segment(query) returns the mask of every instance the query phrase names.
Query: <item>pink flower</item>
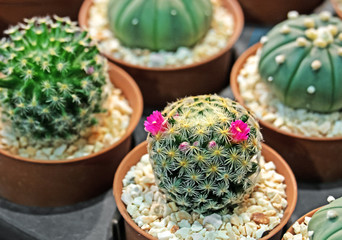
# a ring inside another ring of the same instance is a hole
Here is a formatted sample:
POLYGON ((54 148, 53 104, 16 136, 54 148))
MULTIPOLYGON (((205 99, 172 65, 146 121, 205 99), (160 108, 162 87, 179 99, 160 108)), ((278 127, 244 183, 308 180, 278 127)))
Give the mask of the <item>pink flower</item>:
POLYGON ((234 143, 238 143, 240 142, 248 139, 248 135, 250 131, 250 129, 246 123, 245 124, 242 120, 239 120, 232 122, 229 131, 230 129, 230 134, 231 138, 234 143))
POLYGON ((162 115, 159 111, 154 111, 147 119, 144 123, 145 129, 145 131, 149 132, 154 136, 160 132, 164 132, 166 129, 166 122, 162 115))
POLYGON ((182 142, 179 146, 179 150, 182 152, 186 152, 188 149, 189 151, 190 145, 188 142, 182 142))
POLYGON ((208 145, 209 149, 211 149, 217 146, 217 143, 214 141, 210 141, 208 145))

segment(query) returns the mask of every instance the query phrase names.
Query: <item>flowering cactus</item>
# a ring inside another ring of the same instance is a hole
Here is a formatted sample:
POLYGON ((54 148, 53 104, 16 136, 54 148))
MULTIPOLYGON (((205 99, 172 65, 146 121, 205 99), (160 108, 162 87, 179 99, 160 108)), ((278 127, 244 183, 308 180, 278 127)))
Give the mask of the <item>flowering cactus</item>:
POLYGON ((309 238, 312 240, 337 240, 342 239, 342 224, 341 226, 342 218, 342 198, 339 198, 322 208, 317 211, 313 216, 309 223, 308 230, 313 232, 313 235, 309 238))
POLYGON ((292 12, 289 19, 279 24, 272 29, 263 40, 263 45, 259 65, 259 71, 262 79, 267 83, 278 98, 285 104, 294 108, 303 108, 314 111, 321 112, 329 112, 336 111, 342 108, 342 76, 339 71, 342 69, 342 22, 338 18, 332 17, 330 13, 324 12, 318 15, 314 14, 309 16, 305 15, 299 16, 292 12))
POLYGON ((110 27, 117 38, 121 41, 123 45, 133 48, 145 48, 153 50, 175 50, 179 47, 183 46, 190 47, 197 43, 207 32, 210 26, 212 17, 212 5, 210 0, 198 0, 194 1, 184 0, 143 1, 119 0, 110 0, 108 7, 108 15, 110 27))
POLYGON ((148 150, 150 159, 159 188, 165 193, 167 198, 175 202, 181 208, 189 211, 193 210, 205 214, 216 212, 227 213, 237 204, 252 190, 259 172, 258 162, 261 148, 261 136, 258 124, 254 118, 239 104, 228 99, 222 98, 216 95, 205 95, 182 99, 167 106, 163 113, 155 112, 145 121, 145 129, 149 132, 148 141, 149 145, 148 150))
POLYGON ((107 75, 105 61, 99 54, 97 47, 91 41, 86 32, 80 30, 75 22, 71 22, 69 18, 61 18, 54 16, 55 21, 48 17, 27 19, 22 23, 4 32, 10 37, 0 40, 0 85, 1 89, 0 98, 2 113, 2 120, 10 123, 13 129, 23 135, 45 140, 58 138, 67 139, 78 135, 81 130, 95 123, 94 113, 100 112, 103 99, 102 88, 106 81, 107 75))

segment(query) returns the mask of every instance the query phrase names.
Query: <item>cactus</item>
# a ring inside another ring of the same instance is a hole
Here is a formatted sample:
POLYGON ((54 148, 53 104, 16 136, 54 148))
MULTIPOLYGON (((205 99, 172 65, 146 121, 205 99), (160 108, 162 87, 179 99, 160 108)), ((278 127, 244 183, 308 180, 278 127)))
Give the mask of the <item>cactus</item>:
POLYGON ((108 7, 108 17, 110 28, 118 39, 126 46, 132 48, 146 48, 152 50, 162 50, 173 51, 182 46, 190 47, 196 44, 207 32, 210 26, 212 17, 212 6, 210 0, 198 0, 194 1, 190 0, 151 0, 147 1, 141 0, 110 0, 108 7))
POLYGON ((199 213, 208 214, 216 212, 221 213, 228 213, 234 207, 243 200, 244 196, 252 191, 259 172, 259 160, 261 145, 261 135, 258 124, 254 118, 240 104, 213 94, 182 99, 167 106, 162 114, 156 111, 145 122, 145 129, 150 133, 148 137, 148 150, 150 159, 159 189, 166 194, 167 199, 175 202, 182 209, 189 211, 193 210, 199 213))
POLYGON ((275 26, 267 35, 263 40, 264 43, 261 52, 259 67, 259 72, 263 81, 267 83, 275 94, 284 104, 294 108, 302 108, 318 112, 329 112, 336 111, 342 108, 342 76, 341 72, 342 66, 342 22, 338 18, 332 17, 330 13, 326 12, 320 14, 306 15, 297 16, 299 15, 292 12, 289 19, 275 26))
POLYGON ((25 19, 25 23, 21 23, 4 32, 9 36, 0 40, 0 99, 2 111, 2 120, 9 123, 14 131, 26 136, 45 141, 57 139, 67 140, 74 138, 84 129, 97 122, 93 114, 104 110, 100 108, 105 97, 102 93, 102 87, 106 82, 107 76, 105 61, 99 54, 98 49, 84 31, 80 30, 75 22, 71 22, 69 18, 60 18, 55 15, 54 20, 49 17, 25 19))
POLYGON ((339 198, 327 205, 318 210, 312 217, 309 223, 308 230, 313 231, 313 235, 309 238, 312 240, 338 240, 342 239, 342 224, 341 226, 342 218, 342 198, 339 198))

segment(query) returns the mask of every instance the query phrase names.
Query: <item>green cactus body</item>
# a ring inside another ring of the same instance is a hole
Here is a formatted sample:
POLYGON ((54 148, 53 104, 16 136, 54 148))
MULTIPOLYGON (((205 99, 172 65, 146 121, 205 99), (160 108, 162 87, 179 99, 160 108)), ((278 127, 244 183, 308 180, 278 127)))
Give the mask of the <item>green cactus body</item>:
POLYGON ((313 235, 309 238, 312 240, 342 240, 342 198, 339 198, 327 205, 318 210, 313 216, 309 223, 308 231, 313 231, 313 235))
POLYGON ((207 32, 210 26, 212 17, 212 6, 210 0, 143 0, 110 0, 108 7, 108 16, 110 27, 117 38, 126 46, 132 48, 146 48, 152 50, 165 50, 172 51, 182 46, 190 47, 196 44, 207 32))
POLYGON ((232 210, 237 204, 241 202, 245 195, 252 191, 259 172, 259 159, 261 147, 261 136, 257 121, 242 106, 235 102, 215 95, 205 95, 182 99, 167 106, 163 112, 166 123, 166 130, 154 135, 150 133, 148 138, 150 159, 159 188, 165 193, 167 198, 173 201, 182 209, 207 214, 218 212, 224 214, 232 210), (247 139, 237 142, 232 139, 230 128, 235 120, 249 127, 250 131, 247 139))
POLYGON ((330 112, 342 109, 342 23, 338 18, 332 17, 325 11, 319 15, 300 16, 293 19, 289 19, 275 26, 267 35, 267 40, 262 47, 259 65, 259 72, 262 78, 270 87, 275 94, 284 104, 294 108, 303 108, 314 111, 321 112, 330 112))
POLYGON ((20 24, 4 32, 9 35, 8 39, 3 38, 0 43, 0 76, 0 85, 1 89, 0 98, 2 113, 2 120, 11 123, 13 131, 18 131, 22 135, 46 141, 61 138, 66 140, 79 135, 80 131, 96 122, 93 114, 102 111, 101 107, 103 99, 102 88, 106 81, 107 75, 105 61, 99 54, 98 50, 86 33, 80 30, 75 23, 66 18, 55 17, 56 22, 49 18, 38 18, 26 19, 24 24, 20 24))

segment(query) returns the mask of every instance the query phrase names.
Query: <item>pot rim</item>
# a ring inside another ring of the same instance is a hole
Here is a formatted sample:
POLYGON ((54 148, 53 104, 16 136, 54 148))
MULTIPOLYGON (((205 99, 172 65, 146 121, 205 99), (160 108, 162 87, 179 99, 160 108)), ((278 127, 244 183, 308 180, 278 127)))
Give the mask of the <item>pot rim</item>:
MULTIPOLYGON (((233 94, 237 101, 241 104, 246 108, 249 109, 245 104, 240 93, 237 79, 240 72, 240 71, 246 62, 247 58, 255 54, 257 51, 262 45, 261 43, 257 43, 247 49, 237 60, 234 64, 231 72, 230 79, 230 84, 233 94)), ((269 123, 261 119, 258 119, 259 123, 266 128, 267 128, 282 135, 285 135, 290 137, 308 141, 321 141, 325 142, 334 141, 340 141, 342 140, 342 136, 340 137, 310 137, 302 135, 292 133, 281 130, 269 123)))
MULTIPOLYGON (((144 231, 136 224, 128 213, 125 204, 121 201, 122 189, 122 178, 118 175, 122 174, 126 175, 130 168, 137 163, 131 165, 129 164, 131 161, 138 162, 141 157, 139 154, 139 159, 134 159, 135 155, 140 153, 144 151, 147 153, 147 141, 144 141, 134 148, 122 161, 116 171, 113 184, 113 194, 115 199, 116 205, 120 213, 123 217, 127 224, 129 224, 134 230, 148 239, 156 240, 158 239, 144 231), (125 168, 129 167, 127 171, 125 173, 125 168)), ((289 220, 295 208, 297 201, 298 194, 297 183, 294 175, 291 169, 285 160, 273 149, 264 143, 262 143, 262 149, 267 149, 266 151, 270 152, 274 157, 274 159, 278 159, 283 168, 288 174, 290 178, 286 178, 286 182, 287 186, 286 190, 287 194, 290 185, 292 189, 293 187, 292 202, 288 201, 288 204, 284 212, 284 215, 280 223, 274 228, 264 237, 259 240, 266 240, 272 237, 284 227, 289 220)))
MULTIPOLYGON (((8 152, 0 149, 0 155, 4 155, 9 158, 20 161, 39 164, 56 165, 62 164, 66 164, 78 162, 93 158, 103 154, 114 148, 118 146, 123 142, 129 137, 130 137, 134 130, 138 124, 143 112, 143 98, 140 90, 133 78, 126 72, 123 69, 108 61, 108 71, 112 70, 118 72, 127 82, 131 91, 133 92, 136 98, 137 104, 136 110, 133 110, 130 120, 129 124, 124 135, 116 142, 105 148, 95 153, 85 156, 71 159, 67 160, 63 159, 59 160, 37 160, 29 158, 19 156, 11 154, 8 152)), ((124 93, 123 94, 128 102, 130 100, 126 97, 124 93)))
POLYGON ((340 9, 336 0, 330 0, 331 3, 337 15, 341 18, 342 18, 342 9, 340 9))
MULTIPOLYGON (((286 233, 289 232, 292 234, 294 234, 293 227, 296 222, 302 223, 304 221, 305 217, 311 217, 322 207, 319 207, 317 208, 313 210, 312 210, 301 217, 294 222, 286 232, 286 233)), ((282 239, 283 240, 284 240, 283 236, 282 239)))
MULTIPOLYGON (((188 65, 176 67, 163 67, 165 68, 157 67, 151 67, 136 65, 127 62, 113 57, 107 53, 101 52, 101 54, 111 61, 126 67, 132 68, 149 71, 156 71, 167 72, 178 71, 197 67, 212 61, 220 57, 230 50, 231 50, 233 46, 239 38, 242 32, 244 24, 244 16, 240 5, 237 0, 222 0, 227 3, 232 11, 229 12, 232 16, 234 20, 234 30, 232 35, 229 39, 227 43, 225 48, 221 49, 218 53, 207 58, 202 61, 188 65)), ((93 0, 85 0, 82 4, 79 12, 78 19, 80 26, 85 29, 88 29, 87 18, 88 20, 89 7, 93 4, 93 0)))

